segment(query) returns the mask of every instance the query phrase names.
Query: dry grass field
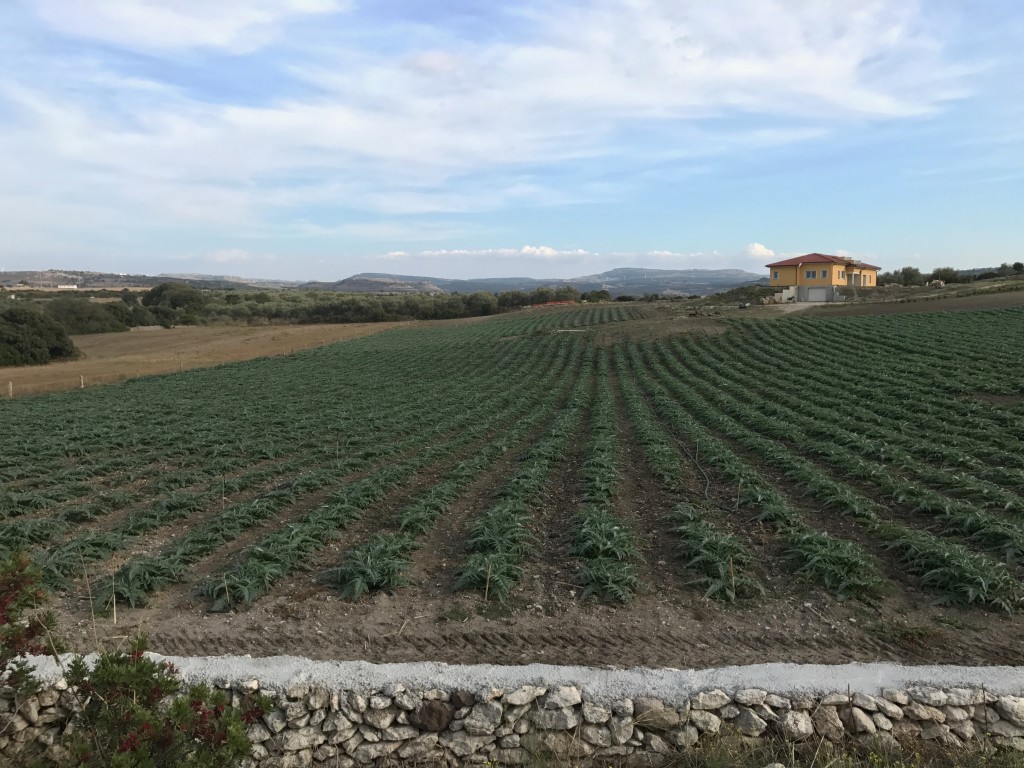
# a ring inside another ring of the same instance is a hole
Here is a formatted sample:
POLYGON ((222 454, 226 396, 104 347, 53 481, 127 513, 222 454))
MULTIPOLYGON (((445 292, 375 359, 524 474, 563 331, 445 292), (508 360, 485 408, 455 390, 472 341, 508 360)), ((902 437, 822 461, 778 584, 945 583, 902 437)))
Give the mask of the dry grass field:
POLYGON ((73 341, 82 354, 81 359, 42 366, 0 367, 0 387, 6 396, 9 382, 13 382, 14 396, 75 389, 81 386, 83 378, 86 387, 117 382, 131 378, 211 366, 266 356, 276 356, 337 341, 352 339, 402 326, 408 323, 361 323, 251 327, 237 326, 164 328, 160 327, 138 328, 129 332, 73 336, 73 341))

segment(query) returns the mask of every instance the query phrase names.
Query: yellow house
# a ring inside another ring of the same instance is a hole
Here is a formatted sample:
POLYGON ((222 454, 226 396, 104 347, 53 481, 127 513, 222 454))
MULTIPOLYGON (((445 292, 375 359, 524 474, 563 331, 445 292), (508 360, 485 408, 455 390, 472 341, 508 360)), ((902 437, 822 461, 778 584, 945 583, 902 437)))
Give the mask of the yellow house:
POLYGON ((765 265, 769 269, 770 286, 794 289, 786 292, 798 301, 835 301, 838 297, 838 288, 842 286, 876 287, 879 267, 860 262, 852 258, 812 253, 765 265))

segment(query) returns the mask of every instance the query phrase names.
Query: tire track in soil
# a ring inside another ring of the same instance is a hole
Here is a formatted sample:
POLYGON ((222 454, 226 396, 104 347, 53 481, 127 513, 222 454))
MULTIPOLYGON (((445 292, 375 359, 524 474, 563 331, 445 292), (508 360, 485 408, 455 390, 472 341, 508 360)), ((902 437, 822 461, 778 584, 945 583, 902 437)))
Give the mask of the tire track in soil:
POLYGON ((549 622, 545 631, 470 627, 453 629, 447 624, 433 630, 375 636, 372 630, 339 629, 325 622, 317 632, 304 631, 290 622, 282 622, 277 630, 263 633, 240 632, 243 617, 235 617, 233 622, 196 622, 171 636, 154 635, 154 642, 162 653, 187 655, 250 654, 257 656, 292 654, 316 659, 359 660, 382 663, 430 659, 443 662, 515 664, 537 660, 557 663, 599 666, 708 667, 757 662, 840 663, 887 660, 900 662, 1013 664, 1019 659, 1019 644, 1010 636, 980 643, 976 636, 959 643, 960 632, 938 631, 933 644, 912 657, 891 644, 875 648, 862 642, 837 645, 834 635, 796 637, 784 627, 737 640, 738 623, 681 628, 628 627, 588 617, 556 625, 549 622))

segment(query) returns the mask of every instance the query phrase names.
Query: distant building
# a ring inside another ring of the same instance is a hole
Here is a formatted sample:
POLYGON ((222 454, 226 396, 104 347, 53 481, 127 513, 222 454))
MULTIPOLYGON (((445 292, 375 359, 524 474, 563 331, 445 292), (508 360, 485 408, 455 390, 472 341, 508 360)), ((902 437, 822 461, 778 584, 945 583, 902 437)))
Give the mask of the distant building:
POLYGON ((62 285, 60 284, 56 286, 58 290, 77 290, 78 288, 77 284, 66 284, 62 285))
POLYGON ((817 253, 812 253, 765 265, 770 271, 770 286, 783 288, 782 299, 800 301, 841 301, 840 287, 876 287, 879 267, 861 262, 849 257, 835 256, 817 253))

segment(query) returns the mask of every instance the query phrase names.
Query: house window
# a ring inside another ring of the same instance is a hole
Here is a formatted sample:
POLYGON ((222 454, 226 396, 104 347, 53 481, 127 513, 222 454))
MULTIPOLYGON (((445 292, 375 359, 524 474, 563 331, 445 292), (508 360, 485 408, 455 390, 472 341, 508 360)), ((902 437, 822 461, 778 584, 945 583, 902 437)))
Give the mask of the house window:
POLYGON ((868 283, 872 282, 872 275, 868 274, 869 275, 865 275, 865 279, 868 283))
POLYGON ((820 275, 822 279, 826 279, 828 276, 828 271, 826 270, 821 270, 821 275, 820 275))
POLYGON ((773 271, 772 276, 773 274, 773 279, 778 280, 779 278, 779 272, 777 271, 773 271))
POLYGON ((846 272, 841 270, 839 273, 839 279, 845 279, 846 277, 846 272))
POLYGON ((817 270, 805 270, 805 278, 810 279, 815 279, 817 276, 817 270))

